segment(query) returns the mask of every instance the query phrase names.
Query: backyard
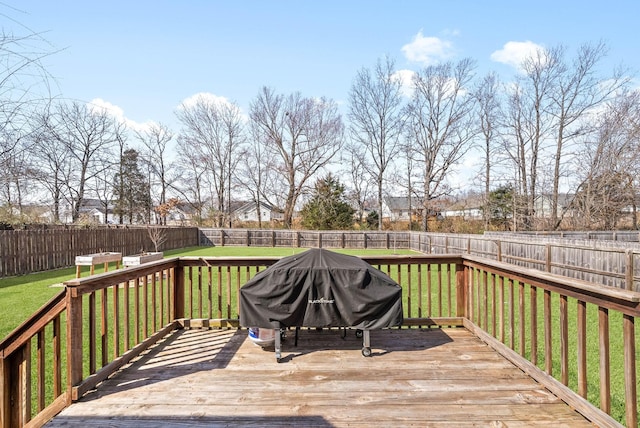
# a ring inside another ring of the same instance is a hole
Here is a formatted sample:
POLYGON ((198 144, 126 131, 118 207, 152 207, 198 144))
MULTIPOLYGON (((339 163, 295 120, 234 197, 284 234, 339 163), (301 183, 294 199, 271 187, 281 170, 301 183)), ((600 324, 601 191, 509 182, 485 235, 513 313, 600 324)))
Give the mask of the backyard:
MULTIPOLYGON (((478 290, 477 311, 471 320, 487 331, 495 330, 495 307, 501 306, 510 308, 513 325, 505 335, 504 343, 531 360, 532 352, 529 340, 520 341, 522 335, 530 336, 532 298, 531 286, 514 282, 508 287, 490 276, 482 286, 482 278, 476 276, 474 282, 478 290), (485 305, 485 313, 494 314, 487 319, 480 316, 480 305, 485 305), (523 349, 518 349, 520 343, 527 343, 523 349), (481 294, 484 300, 481 304, 481 294)), ((0 280, 0 337, 4 337, 36 311, 39 307, 61 291, 61 284, 76 277, 75 267, 27 275, 0 280)), ((399 268, 382 266, 395 279, 404 286, 405 317, 438 316, 456 316, 451 310, 451 301, 455 302, 455 288, 450 284, 419 291, 417 277, 426 274, 426 281, 446 282, 446 277, 452 278, 451 267, 443 268, 442 277, 439 270, 418 272, 399 268)), ((243 283, 245 275, 239 271, 229 280, 228 304, 223 312, 223 301, 214 302, 201 297, 208 292, 203 288, 209 287, 208 295, 212 297, 212 281, 214 290, 216 281, 206 277, 206 269, 188 267, 185 271, 189 296, 186 302, 186 318, 199 318, 218 311, 219 317, 237 318, 235 294, 230 284, 243 283)), ((622 317, 613 313, 610 320, 611 340, 611 393, 612 415, 620 421, 624 420, 625 401, 624 396, 623 346, 620 335, 615 333, 622 330, 622 317)), ((193 247, 184 249, 165 252, 165 257, 179 256, 184 257, 280 257, 302 252, 305 248, 225 247, 193 247)), ((588 353, 588 398, 594 405, 599 405, 598 334, 598 312, 590 303, 587 313, 587 342, 589 349, 597 351, 588 353)), ((554 292, 551 305, 554 309, 551 315, 554 349, 560 349, 560 312, 555 309, 562 305, 558 296, 554 292)), ((352 255, 371 256, 397 254, 417 254, 410 250, 361 250, 335 250, 352 255)), ((568 342, 572 360, 578 335, 575 324, 569 323, 568 342)), ((542 369, 548 366, 543 344, 540 340, 537 344, 537 366, 542 369)), ((568 386, 577 391, 578 377, 575 367, 572 363, 568 375, 568 386)), ((551 362, 552 373, 558 378, 561 371, 561 356, 555 353, 551 362)), ((570 320, 576 319, 576 300, 569 298, 566 303, 570 320)), ((145 321, 145 327, 132 325, 132 331, 142 330, 143 337, 153 333, 153 325, 147 326, 145 321)), ((537 308, 542 308, 544 304, 544 295, 538 292, 535 299, 537 308)), ((538 331, 544 331, 543 316, 538 316, 536 322, 538 331)), ((640 332, 636 330, 636 343, 640 342, 640 332)), ((102 273, 102 266, 97 266, 95 273, 102 273)), ((83 278, 88 275, 88 267, 82 273, 83 278)), ((215 276, 215 269, 211 268, 207 271, 215 276)), ((110 271, 116 267, 111 264, 110 271)), ((217 276, 222 276, 219 269, 217 276)))
MULTIPOLYGON (((0 278, 0 338, 3 338, 35 312, 40 307, 50 299, 61 291, 62 282, 75 278, 76 271, 74 266, 67 268, 6 278, 0 278)), ((214 257, 219 256, 233 257, 266 256, 286 256, 305 251, 304 248, 236 247, 193 247, 183 249, 164 251, 165 257, 182 256, 214 257)), ((355 255, 417 254, 410 250, 360 249, 362 250, 335 250, 340 253, 355 255)), ((105 270, 101 264, 95 267, 95 273, 101 273, 105 270)), ((82 272, 82 276, 88 275, 89 267, 85 266, 82 272)), ((109 269, 115 269, 115 264, 111 263, 109 269)))

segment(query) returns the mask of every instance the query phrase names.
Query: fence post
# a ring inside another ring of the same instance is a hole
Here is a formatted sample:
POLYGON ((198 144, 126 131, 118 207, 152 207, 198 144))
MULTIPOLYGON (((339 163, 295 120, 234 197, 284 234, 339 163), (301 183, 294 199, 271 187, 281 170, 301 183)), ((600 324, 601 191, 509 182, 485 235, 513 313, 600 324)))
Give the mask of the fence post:
POLYGON ((221 228, 220 233, 221 246, 225 247, 225 233, 223 229, 222 230, 221 228))
POLYGON ((82 296, 76 287, 71 287, 67 286, 66 300, 67 322, 67 351, 68 391, 70 391, 70 401, 78 400, 77 391, 74 387, 82 382, 83 378, 83 326, 82 303, 82 296))
POLYGON ((626 289, 633 291, 634 289, 634 263, 633 250, 629 249, 626 250, 625 283, 626 289))
POLYGON ((363 234, 363 245, 364 249, 367 249, 367 234, 365 231, 363 234))
POLYGON ((296 231, 296 247, 299 248, 301 244, 301 233, 298 231, 296 231))
POLYGON ((322 248, 322 232, 317 232, 318 234, 318 238, 317 240, 318 244, 318 248, 322 248))
POLYGON ((386 235, 386 249, 390 249, 390 239, 389 232, 387 232, 386 235))
POLYGON ((460 262, 455 264, 456 274, 456 298, 457 302, 456 309, 456 316, 467 318, 467 276, 465 273, 466 267, 460 262))
POLYGON ((545 267, 547 272, 551 272, 551 246, 550 244, 546 244, 545 249, 546 254, 545 257, 545 267))
POLYGON ((493 242, 497 243, 496 244, 496 257, 497 261, 501 262, 502 260, 501 241, 499 240, 497 240, 493 242))
POLYGON ((246 245, 248 248, 251 244, 250 235, 250 231, 251 230, 247 229, 246 237, 246 241, 247 241, 246 245))

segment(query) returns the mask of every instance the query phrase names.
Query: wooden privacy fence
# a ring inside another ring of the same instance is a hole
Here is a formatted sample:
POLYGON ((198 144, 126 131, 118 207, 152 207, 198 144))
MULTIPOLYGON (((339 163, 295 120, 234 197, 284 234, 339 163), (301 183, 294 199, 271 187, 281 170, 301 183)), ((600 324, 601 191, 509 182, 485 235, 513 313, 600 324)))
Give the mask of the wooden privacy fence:
MULTIPOLYGON (((389 274, 403 287, 405 327, 464 326, 599 426, 615 426, 611 414, 631 428, 637 426, 637 374, 635 321, 640 314, 640 293, 599 287, 589 283, 495 261, 464 255, 364 257, 368 262, 389 274), (621 368, 624 375, 612 376, 612 372, 621 368)), ((238 327, 238 288, 259 271, 274 263, 278 258, 166 258, 165 259, 139 266, 67 281, 65 289, 0 343, 0 418, 2 427, 40 426, 173 330, 181 328, 238 327)))
MULTIPOLYGON (((117 228, 26 230, 0 230, 0 277, 12 276, 47 270, 73 266, 77 255, 105 252, 119 252, 126 255, 155 250, 148 228, 144 227, 117 228)), ((154 227, 152 229, 159 232, 159 236, 165 239, 160 250, 198 246, 198 228, 154 227)))
POLYGON ((640 291, 640 244, 629 242, 617 242, 586 240, 571 240, 554 237, 550 238, 531 236, 492 236, 400 231, 303 231, 281 230, 225 229, 200 229, 200 246, 233 246, 284 247, 373 249, 410 249, 427 254, 441 254, 460 253, 479 256, 516 265, 628 290, 640 291))

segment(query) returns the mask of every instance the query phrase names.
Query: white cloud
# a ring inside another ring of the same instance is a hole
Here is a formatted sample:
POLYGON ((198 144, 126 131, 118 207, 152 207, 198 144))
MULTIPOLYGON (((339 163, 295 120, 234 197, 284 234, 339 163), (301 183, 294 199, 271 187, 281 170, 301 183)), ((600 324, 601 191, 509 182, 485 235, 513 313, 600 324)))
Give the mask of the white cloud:
POLYGON ((401 85, 401 89, 400 90, 403 96, 410 98, 412 95, 414 90, 413 85, 413 77, 416 73, 414 71, 406 69, 396 71, 392 76, 392 79, 400 81, 401 85))
POLYGON ((506 64, 520 70, 523 62, 527 57, 534 56, 539 49, 544 49, 542 46, 530 41, 519 42, 511 41, 505 44, 503 48, 492 53, 490 57, 494 61, 506 64))
POLYGON ((184 99, 178 107, 178 109, 182 109, 185 107, 191 107, 200 102, 213 105, 218 105, 231 104, 227 98, 220 96, 207 92, 201 92, 193 95, 184 99))
POLYGON ((142 123, 137 122, 126 117, 122 108, 107 101, 100 98, 95 98, 88 103, 88 107, 92 112, 101 113, 105 113, 113 117, 117 121, 126 125, 128 128, 138 132, 146 130, 155 122, 149 121, 142 123))
POLYGON ((451 42, 437 37, 425 37, 421 29, 414 37, 411 43, 404 45, 401 49, 408 61, 421 63, 426 66, 436 64, 453 56, 453 46, 451 42))

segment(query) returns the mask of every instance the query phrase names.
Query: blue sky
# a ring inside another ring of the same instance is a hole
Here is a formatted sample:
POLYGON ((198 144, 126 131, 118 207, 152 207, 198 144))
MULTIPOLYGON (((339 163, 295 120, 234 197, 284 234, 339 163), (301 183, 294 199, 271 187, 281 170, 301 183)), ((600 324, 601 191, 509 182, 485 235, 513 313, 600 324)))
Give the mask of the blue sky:
POLYGON ((22 31, 7 16, 42 34, 58 53, 47 58, 44 64, 57 81, 57 91, 61 97, 86 101, 101 99, 130 121, 141 123, 151 120, 160 122, 178 130, 175 110, 182 101, 198 93, 208 93, 234 101, 246 112, 252 99, 265 84, 280 93, 299 91, 305 96, 325 96, 345 105, 353 77, 360 68, 373 66, 378 58, 387 55, 395 58, 397 69, 416 70, 433 62, 471 57, 477 61, 479 75, 494 69, 507 79, 514 75, 514 68, 502 62, 533 44, 548 47, 564 44, 572 53, 580 43, 604 40, 610 48, 605 71, 610 71, 616 64, 623 63, 635 70, 640 70, 640 0, 598 2, 544 0, 529 2, 499 1, 401 1, 326 0, 320 1, 252 1, 156 0, 152 1, 32 0, 0 0, 0 17, 4 30, 22 31))

